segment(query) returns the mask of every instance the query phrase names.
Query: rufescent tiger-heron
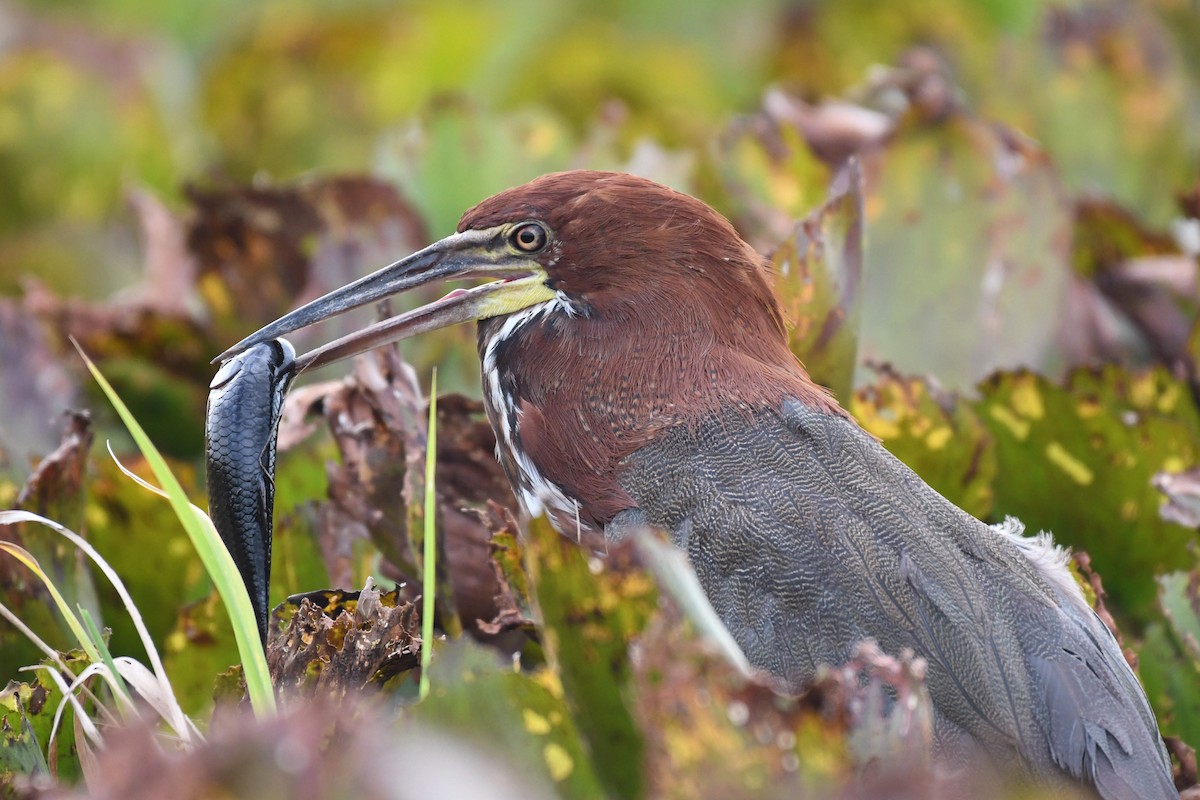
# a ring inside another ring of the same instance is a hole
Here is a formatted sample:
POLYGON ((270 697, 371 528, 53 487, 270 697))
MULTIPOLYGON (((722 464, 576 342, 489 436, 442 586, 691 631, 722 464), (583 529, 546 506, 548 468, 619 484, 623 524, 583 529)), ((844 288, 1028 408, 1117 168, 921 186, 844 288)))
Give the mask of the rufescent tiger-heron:
POLYGON ((751 662, 798 689, 822 666, 845 663, 857 642, 872 638, 888 654, 909 648, 927 660, 936 747, 941 753, 982 752, 1041 781, 1084 784, 1105 798, 1176 798, 1169 762, 1147 699, 1109 630, 1090 608, 1048 535, 1026 538, 1019 523, 989 527, 948 502, 866 433, 808 374, 789 349, 784 321, 765 261, 720 214, 692 197, 628 174, 579 171, 549 175, 493 196, 465 213, 455 234, 280 318, 224 353, 210 408, 210 490, 215 520, 226 530, 251 531, 227 537, 265 626, 270 521, 254 510, 253 495, 265 491, 260 456, 274 444, 243 433, 243 424, 276 413, 291 375, 392 340, 453 323, 477 320, 484 398, 504 472, 526 513, 546 513, 561 531, 584 529, 615 539, 647 524, 667 531, 688 557, 714 608, 751 662), (428 282, 476 277, 497 279, 380 323, 296 359, 281 335, 428 282))

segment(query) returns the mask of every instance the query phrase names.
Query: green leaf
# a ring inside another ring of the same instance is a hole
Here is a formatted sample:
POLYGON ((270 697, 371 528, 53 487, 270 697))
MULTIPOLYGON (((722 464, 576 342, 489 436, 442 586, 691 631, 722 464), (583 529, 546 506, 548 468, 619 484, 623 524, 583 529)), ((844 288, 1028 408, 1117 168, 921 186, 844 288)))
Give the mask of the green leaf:
MULTIPOLYGON (((123 581, 141 610, 144 622, 154 642, 164 643, 175 624, 181 607, 207 593, 211 585, 170 505, 124 476, 109 457, 97 459, 90 488, 91 502, 87 510, 87 538, 123 581)), ((119 607, 120 601, 116 590, 103 580, 97 584, 97 593, 105 610, 104 624, 112 630, 110 643, 114 653, 134 653, 140 650, 136 629, 128 615, 107 610, 119 607)), ((183 484, 195 484, 195 470, 188 465, 171 464, 183 484)), ((194 710, 194 704, 183 702, 185 709, 194 710)))
POLYGON ((557 790, 558 796, 583 800, 604 796, 603 785, 594 764, 606 772, 625 767, 601 759, 602 754, 594 750, 595 762, 590 757, 556 675, 546 667, 532 674, 515 671, 508 665, 500 663, 495 652, 460 638, 438 649, 438 659, 430 666, 432 692, 409 712, 417 721, 429 722, 504 753, 518 768, 543 777, 557 790))
MULTIPOLYGON (((67 603, 51 577, 46 574, 39 563, 28 550, 11 542, 0 540, 0 553, 15 559, 32 572, 41 580, 52 598, 55 606, 65 621, 76 641, 83 649, 91 662, 98 663, 103 660, 100 654, 75 610, 67 603)), ((4 517, 15 516, 26 512, 11 511, 2 513, 4 517)), ((120 684, 120 676, 115 676, 116 681, 120 684)), ((3 519, 4 524, 9 524, 8 519, 3 519)))
POLYGON ((190 503, 180 484, 143 430, 93 363, 80 351, 81 355, 93 377, 101 387, 138 445, 207 570, 216 585, 228 612, 245 672, 251 704, 260 716, 275 712, 275 700, 254 614, 246 588, 240 578, 237 568, 207 515, 190 503))
POLYGON ((1197 538, 1194 531, 1161 519, 1158 510, 1163 498, 1150 483, 1157 471, 1177 472, 1200 459, 1200 423, 1187 386, 1160 369, 1132 373, 1110 365, 1099 370, 1081 369, 1073 372, 1063 388, 1028 371, 998 374, 981 385, 977 413, 995 441, 994 515, 1017 515, 1031 531, 1050 530, 1060 543, 1087 550, 1113 601, 1116 610, 1143 623, 1157 614, 1156 575, 1193 566, 1195 557, 1189 552, 1197 538))
POLYGON ((1200 670, 1200 571, 1193 571, 1189 573, 1177 572, 1158 577, 1162 610, 1183 652, 1189 656, 1196 667, 1200 670))
POLYGON ((773 247, 790 234, 796 221, 802 219, 825 199, 831 176, 830 168, 818 159, 794 127, 757 124, 750 120, 735 120, 722 134, 713 154, 701 163, 697 181, 705 200, 729 218, 746 240, 762 250, 773 247))
POLYGON ((1147 628, 1144 640, 1138 649, 1141 677, 1164 734, 1181 736, 1188 743, 1200 742, 1200 570, 1188 572, 1176 572, 1158 577, 1159 601, 1167 624, 1156 621, 1147 628))
POLYGON ((862 173, 857 160, 851 160, 836 174, 824 203, 795 225, 793 233, 769 256, 778 274, 776 288, 785 316, 792 324, 788 343, 816 382, 831 389, 836 397, 844 399, 850 396, 855 372, 861 304, 861 285, 863 265, 863 198, 862 173))
POLYGON ((849 402, 850 410, 866 430, 880 438, 889 451, 919 474, 927 483, 952 502, 977 517, 986 518, 993 510, 993 484, 997 470, 994 442, 977 413, 966 400, 939 391, 925 379, 902 376, 890 370, 882 370, 877 380, 856 392, 849 402))
POLYGON ((887 150, 870 204, 860 347, 864 355, 891 363, 904 373, 933 374, 947 388, 965 390, 997 368, 1046 365, 1054 355, 1069 278, 1067 246, 1070 240, 1072 217, 1048 158, 1034 147, 992 125, 964 114, 938 125, 901 127, 887 150))
POLYGON ((44 687, 10 682, 8 686, 0 692, 0 786, 9 786, 16 775, 49 775, 49 770, 42 749, 26 710, 30 705, 40 714, 45 708, 47 697, 44 687))
POLYGON ((306 442, 279 455, 275 479, 277 516, 272 547, 271 597, 285 597, 317 587, 331 586, 331 581, 319 540, 316 501, 328 492, 325 461, 333 457, 328 441, 320 442, 306 442))
POLYGON ((436 496, 435 482, 437 457, 437 372, 435 367, 432 373, 429 394, 429 404, 424 483, 422 607, 421 660, 421 672, 418 696, 423 700, 429 693, 429 676, 428 669, 432 659, 434 622, 437 579, 436 496))
MULTIPOLYGON (((55 740, 54 763, 49 762, 45 750, 49 744, 55 714, 63 697, 58 685, 43 671, 35 671, 28 682, 10 681, 0 693, 0 786, 8 785, 14 774, 30 775, 38 773, 56 775, 62 784, 69 784, 80 776, 80 766, 75 749, 74 726, 60 723, 55 740)), ((78 650, 62 654, 63 661, 77 675, 89 665, 88 657, 78 650)), ((42 663, 54 670, 58 668, 48 660, 42 663)), ((66 709, 63 714, 74 714, 74 709, 66 709)))
POLYGON ((577 544, 554 531, 545 517, 531 522, 529 541, 525 550, 530 576, 535 589, 545 647, 558 673, 575 720, 598 765, 602 765, 601 778, 610 795, 626 798, 641 797, 645 789, 642 768, 644 741, 632 714, 629 688, 631 677, 628 646, 643 629, 655 607, 657 592, 653 579, 647 573, 629 566, 630 546, 609 552, 604 560, 591 556, 577 544))
POLYGON ((1191 743, 1200 741, 1200 667, 1182 651, 1165 625, 1155 621, 1146 628, 1142 644, 1138 649, 1140 677, 1164 735, 1176 735, 1191 743))
MULTIPOLYGON (((201 715, 211 708, 214 698, 214 678, 238 659, 237 647, 218 593, 211 591, 194 602, 172 609, 175 613, 174 625, 163 638, 163 660, 180 703, 186 712, 192 715, 201 715)), ((243 685, 239 700, 245 694, 243 685)))
POLYGON ((698 637, 677 610, 666 603, 639 641, 639 654, 634 672, 635 715, 646 736, 645 768, 651 797, 735 797, 740 798, 833 797, 854 772, 846 709, 861 698, 837 697, 838 688, 803 698, 779 696, 763 682, 751 679, 714 654, 711 647, 698 637))
POLYGON ((485 113, 468 102, 439 103, 402 135, 391 138, 379 152, 384 173, 400 180, 427 219, 434 238, 439 238, 454 230, 462 213, 483 199, 502 190, 526 182, 542 174, 564 168, 577 148, 577 139, 558 118, 547 112, 535 109, 507 114, 485 113))

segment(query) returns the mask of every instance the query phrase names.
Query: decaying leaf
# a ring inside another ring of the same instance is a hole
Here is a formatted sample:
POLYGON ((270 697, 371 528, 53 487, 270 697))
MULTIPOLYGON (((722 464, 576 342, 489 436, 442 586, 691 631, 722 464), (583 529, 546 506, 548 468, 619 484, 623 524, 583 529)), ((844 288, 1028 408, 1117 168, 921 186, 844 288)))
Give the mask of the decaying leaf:
MULTIPOLYGON (((84 530, 88 460, 93 438, 90 413, 79 411, 65 413, 61 442, 57 448, 38 463, 17 496, 15 506, 57 521, 74 530, 84 530)), ((85 555, 64 539, 34 526, 17 524, 0 527, 0 537, 16 542, 31 552, 71 607, 82 606, 97 614, 100 607, 96 588, 85 555)), ((0 555, 0 599, 28 624, 35 626, 52 640, 51 631, 66 628, 61 619, 52 609, 54 605, 46 586, 14 559, 0 555)), ((14 670, 41 657, 24 637, 0 619, 0 664, 14 670)))
POLYGON ((1175 764, 1174 774, 1176 787, 1181 790, 1181 800, 1197 800, 1200 796, 1200 782, 1198 776, 1196 750, 1177 737, 1168 736, 1163 738, 1167 749, 1175 764))
POLYGON ((893 658, 864 641, 845 665, 822 669, 800 697, 780 694, 771 676, 738 668, 697 631, 691 617, 682 613, 672 594, 666 594, 628 652, 633 666, 632 698, 627 701, 645 741, 647 795, 653 797, 914 797, 946 796, 1003 797, 1008 778, 983 764, 964 771, 961 762, 937 763, 932 738, 932 707, 924 685, 925 662, 908 652, 893 658))
POLYGON ((490 635, 496 635, 513 630, 531 631, 536 624, 531 612, 532 598, 532 589, 522 563, 521 533, 518 524, 511 511, 491 501, 485 511, 478 512, 492 534, 490 542, 491 558, 497 589, 494 601, 497 615, 491 620, 477 619, 477 625, 481 631, 490 635))
POLYGON ((1153 476, 1153 486, 1166 496, 1167 502, 1159 506, 1159 514, 1164 520, 1195 529, 1200 529, 1200 467, 1193 467, 1186 470, 1175 472, 1159 472, 1153 476))
MULTIPOLYGON (((290 447, 309 435, 308 418, 317 414, 324 418, 340 453, 341 463, 326 464, 329 500, 316 509, 318 536, 330 578, 335 586, 351 586, 357 579, 353 562, 356 542, 371 541, 383 555, 393 576, 402 581, 416 580, 420 573, 419 551, 411 527, 420 509, 424 475, 425 427, 422 415, 424 399, 411 368, 390 348, 382 348, 355 360, 353 374, 343 379, 299 388, 286 399, 282 424, 290 447)), ((419 582, 410 589, 419 595, 419 582)))
POLYGON ((214 352, 219 352, 218 341, 201 322, 193 318, 161 313, 155 308, 142 305, 112 305, 59 297, 32 279, 26 286, 25 305, 51 328, 74 338, 94 360, 141 357, 166 374, 186 379, 193 387, 206 385, 211 375, 210 361, 214 352))
POLYGON ((45 516, 75 530, 83 527, 84 481, 89 453, 94 438, 91 428, 91 415, 86 411, 72 411, 65 415, 66 423, 59 447, 40 461, 17 497, 17 507, 45 516))
MULTIPOLYGON (((315 297, 394 260, 395 254, 409 252, 424 244, 427 238, 422 220, 391 185, 363 176, 349 176, 325 179, 310 179, 284 185, 231 186, 216 188, 191 187, 188 194, 194 209, 188 225, 187 245, 198 261, 198 288, 229 342, 315 297)), ((297 336, 297 347, 308 347, 309 341, 303 334, 297 336)))
POLYGON ((863 258, 863 179, 859 162, 851 159, 836 173, 825 202, 796 224, 791 235, 768 256, 778 274, 775 287, 786 317, 790 320, 789 343, 815 382, 831 389, 836 397, 849 398, 853 386, 860 319, 863 258))
MULTIPOLYGON (((317 507, 318 536, 333 585, 347 586, 357 579, 355 569, 356 542, 370 541, 384 556, 383 574, 406 585, 405 596, 412 600, 421 591, 420 535, 423 511, 426 402, 411 368, 391 349, 381 349, 356 360, 353 374, 343 380, 298 389, 285 404, 284 418, 289 446, 308 434, 306 418, 317 412, 324 417, 340 452, 341 462, 326 465, 330 501, 317 507)), ((499 590, 490 560, 489 543, 492 532, 472 510, 492 500, 513 504, 511 493, 493 454, 495 437, 482 417, 482 404, 456 395, 440 397, 437 492, 441 551, 438 590, 442 624, 454 625, 456 614, 467 631, 480 632, 476 620, 491 621, 496 615, 495 599, 499 590)))
POLYGON ((501 755, 514 768, 554 788, 554 796, 571 800, 586 800, 604 795, 601 773, 608 768, 591 752, 557 674, 548 666, 524 671, 515 670, 510 660, 467 639, 457 639, 437 648, 430 670, 431 691, 425 700, 407 710, 414 721, 452 733, 461 741, 472 742, 501 755))
POLYGON ((456 608, 466 630, 482 630, 477 623, 487 622, 505 614, 504 607, 497 607, 497 598, 505 595, 492 564, 495 529, 480 513, 504 514, 507 522, 516 503, 503 472, 495 458, 495 435, 485 417, 482 403, 459 395, 443 395, 438 398, 436 489, 442 530, 443 575, 451 581, 456 608))
MULTIPOLYGON (((27 782, 32 778, 52 776, 63 783, 79 778, 80 771, 77 758, 75 733, 69 725, 60 724, 52 747, 51 736, 55 715, 64 697, 59 687, 44 671, 29 672, 29 680, 20 682, 12 680, 0 691, 0 792, 8 798, 8 791, 22 775, 27 782)), ((76 676, 89 664, 82 650, 59 654, 67 667, 76 676)), ((85 696, 80 698, 82 707, 91 709, 92 703, 85 696)), ((50 669, 58 669, 48 658, 41 664, 50 669)), ((75 711, 65 711, 64 722, 74 716, 75 711)), ((69 681, 72 676, 63 675, 69 681)))
POLYGON ((0 693, 0 786, 11 786, 17 776, 47 776, 49 771, 41 745, 30 721, 30 717, 44 713, 49 690, 39 682, 32 685, 11 681, 0 693))
POLYGON ((700 166, 698 183, 706 200, 730 219, 744 239, 762 253, 773 248, 792 234, 796 223, 823 201, 832 171, 808 147, 801 133, 795 127, 780 123, 763 113, 749 117, 735 119, 721 132, 714 154, 700 166))
POLYGON ((1089 197, 1076 203, 1072 260, 1075 272, 1089 279, 1109 306, 1129 323, 1123 334, 1089 338, 1079 336, 1079 328, 1103 330, 1083 319, 1074 323, 1077 351, 1069 355, 1075 363, 1098 357, 1129 363, 1151 357, 1170 368, 1182 367, 1187 357, 1188 342, 1197 312, 1197 257, 1183 253, 1170 235, 1149 230, 1134 214, 1108 201, 1089 197))
POLYGON ((1013 131, 961 111, 933 124, 913 119, 887 150, 869 203, 868 226, 870 237, 863 289, 861 352, 869 358, 893 363, 902 371, 934 374, 949 388, 964 389, 996 369, 1050 364, 1055 355, 1061 308, 1068 281, 1067 256, 1071 218, 1051 161, 1036 145, 1013 131))
POLYGON ((267 645, 267 658, 273 684, 282 700, 300 701, 320 698, 337 702, 364 689, 381 687, 395 677, 418 666, 421 646, 419 613, 413 604, 401 598, 397 591, 381 592, 369 580, 367 586, 358 592, 325 590, 294 596, 272 611, 272 637, 267 645))
POLYGON ((750 680, 717 656, 689 631, 678 612, 668 606, 652 620, 638 641, 631 706, 645 741, 647 794, 656 797, 724 797, 826 796, 853 771, 845 737, 847 720, 834 710, 827 719, 814 701, 819 691, 800 700, 778 696, 768 683, 750 680))
POLYGON ((763 99, 764 113, 774 121, 798 129, 815 155, 833 166, 838 166, 851 157, 864 155, 880 149, 895 130, 897 122, 895 115, 857 103, 838 99, 825 99, 815 105, 778 89, 768 90, 763 99))
MULTIPOLYGON (((47 452, 56 445, 52 422, 56 415, 78 406, 79 390, 73 378, 52 349, 51 339, 27 304, 0 297, 0 449, 22 461, 30 454, 47 452)), ((25 471, 23 463, 15 478, 24 479, 25 471)))
POLYGON ((1194 570, 1189 573, 1177 572, 1162 576, 1158 579, 1162 609, 1172 629, 1184 652, 1189 655, 1198 672, 1200 672, 1200 570, 1194 570))
POLYGON ((199 299, 195 293, 196 265, 192 252, 188 251, 184 221, 169 209, 157 196, 145 189, 134 189, 128 193, 128 202, 138 220, 143 244, 143 265, 141 281, 127 292, 126 303, 154 309, 165 316, 185 317, 194 313, 199 299))
MULTIPOLYGON (((1176 736, 1188 743, 1200 739, 1200 666, 1195 657, 1175 633, 1171 624, 1163 621, 1155 621, 1145 627, 1139 649, 1139 675, 1154 709, 1164 736, 1176 736)), ((1168 601, 1163 597, 1164 608, 1168 601)))

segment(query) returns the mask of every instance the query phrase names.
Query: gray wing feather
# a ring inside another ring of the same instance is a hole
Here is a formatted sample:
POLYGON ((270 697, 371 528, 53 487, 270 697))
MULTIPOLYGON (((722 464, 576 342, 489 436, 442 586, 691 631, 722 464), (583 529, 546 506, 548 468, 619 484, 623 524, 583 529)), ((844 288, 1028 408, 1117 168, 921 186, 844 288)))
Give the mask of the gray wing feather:
POLYGON ((1023 552, 1009 535, 991 529, 945 500, 855 424, 788 401, 780 413, 749 418, 744 411, 672 431, 626 459, 618 481, 650 523, 688 536, 683 542, 710 600, 752 663, 799 687, 823 664, 844 664, 856 643, 870 637, 891 654, 908 646, 929 661, 928 684, 935 707, 935 732, 948 752, 963 730, 1000 760, 1050 782, 1070 776, 1092 784, 1105 799, 1176 797, 1164 748, 1145 696, 1107 629, 1087 606, 1023 552))

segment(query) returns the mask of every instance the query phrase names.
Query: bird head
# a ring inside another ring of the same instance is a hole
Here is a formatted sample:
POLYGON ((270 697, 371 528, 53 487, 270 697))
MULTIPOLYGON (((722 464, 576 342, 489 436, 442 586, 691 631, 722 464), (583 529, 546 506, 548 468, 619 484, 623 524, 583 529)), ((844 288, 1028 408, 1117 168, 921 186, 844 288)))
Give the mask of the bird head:
POLYGON ((299 308, 249 336, 217 358, 223 361, 259 342, 270 340, 349 310, 428 283, 469 278, 499 279, 467 290, 457 290, 427 306, 368 327, 297 358, 297 369, 321 366, 430 329, 472 320, 495 320, 541 305, 568 325, 571 319, 623 329, 623 335, 688 335, 700 349, 716 341, 753 353, 760 361, 795 363, 787 349, 783 319, 761 257, 740 238, 728 221, 702 202, 649 180, 621 173, 575 171, 551 174, 489 198, 463 214, 457 232, 393 264, 299 308))
POLYGON ((288 314, 235 345, 221 359, 342 312, 433 281, 480 277, 494 280, 468 289, 457 289, 437 301, 373 325, 296 358, 296 370, 320 366, 389 342, 455 323, 478 320, 485 403, 506 473, 527 510, 551 509, 560 523, 572 516, 576 525, 597 530, 634 501, 617 485, 623 459, 678 425, 693 427, 710 415, 779 410, 788 397, 828 413, 844 414, 827 392, 813 384, 789 348, 785 326, 766 263, 720 214, 698 200, 648 180, 620 173, 576 171, 548 175, 489 198, 464 214, 454 234, 288 314))
POLYGON ((458 231, 504 230, 514 248, 525 248, 561 301, 579 315, 669 321, 671 304, 690 309, 714 299, 714 306, 727 308, 730 297, 753 302, 782 336, 782 321, 761 258, 739 236, 727 220, 696 199, 643 178, 621 173, 574 171, 548 175, 485 200, 463 216, 458 231))

